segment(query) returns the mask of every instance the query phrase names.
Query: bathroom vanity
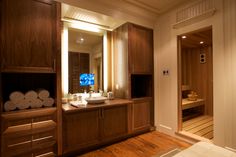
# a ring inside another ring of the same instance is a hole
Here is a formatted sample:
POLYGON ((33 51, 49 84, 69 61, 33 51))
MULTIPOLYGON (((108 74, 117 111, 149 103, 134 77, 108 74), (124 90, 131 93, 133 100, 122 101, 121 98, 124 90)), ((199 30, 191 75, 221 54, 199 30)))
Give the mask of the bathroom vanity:
POLYGON ((132 101, 125 99, 115 99, 113 100, 106 100, 105 103, 95 104, 88 104, 84 106, 80 107, 75 107, 69 104, 65 104, 62 106, 63 114, 63 153, 67 154, 76 153, 88 150, 95 147, 121 140, 127 137, 131 131, 131 113, 132 101))

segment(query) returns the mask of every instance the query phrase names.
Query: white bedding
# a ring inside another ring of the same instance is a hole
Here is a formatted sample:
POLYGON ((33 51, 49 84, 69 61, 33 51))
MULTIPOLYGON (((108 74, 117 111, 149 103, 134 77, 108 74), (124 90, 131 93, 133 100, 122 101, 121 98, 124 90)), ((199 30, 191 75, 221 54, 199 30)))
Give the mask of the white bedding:
POLYGON ((190 147, 173 156, 174 157, 236 157, 236 153, 235 153, 231 151, 215 145, 205 142, 199 142, 190 147))

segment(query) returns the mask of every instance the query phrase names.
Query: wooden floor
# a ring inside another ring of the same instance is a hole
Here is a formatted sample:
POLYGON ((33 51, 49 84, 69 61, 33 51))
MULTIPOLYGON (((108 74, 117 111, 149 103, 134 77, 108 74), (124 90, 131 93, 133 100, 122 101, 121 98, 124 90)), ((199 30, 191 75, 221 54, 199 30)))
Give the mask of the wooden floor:
POLYGON ((201 116, 188 120, 184 122, 183 123, 183 129, 184 131, 198 135, 202 137, 204 137, 208 139, 213 139, 213 117, 211 116, 203 115, 205 116, 201 116))
POLYGON ((151 157, 154 155, 160 155, 169 151, 175 148, 185 149, 186 148, 190 146, 191 145, 187 143, 167 135, 156 131, 140 135, 112 145, 90 152, 86 154, 81 155, 80 157, 151 157))

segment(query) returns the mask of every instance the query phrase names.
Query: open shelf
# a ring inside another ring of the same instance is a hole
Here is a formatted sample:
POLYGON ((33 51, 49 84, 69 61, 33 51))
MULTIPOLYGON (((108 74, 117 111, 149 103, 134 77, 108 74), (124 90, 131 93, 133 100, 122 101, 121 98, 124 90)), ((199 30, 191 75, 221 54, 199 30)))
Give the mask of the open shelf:
MULTIPOLYGON (((21 91, 19 92, 25 93, 30 90, 32 90, 36 91, 40 89, 45 89, 49 91, 51 97, 55 99, 56 97, 56 75, 51 73, 26 73, 2 73, 1 80, 2 78, 2 92, 2 100, 3 104, 7 101, 9 100, 9 96, 12 92, 17 91, 21 91)), ((3 111, 4 111, 3 107, 2 110, 3 111)))
POLYGON ((148 97, 152 97, 152 75, 146 75, 136 74, 132 74, 131 77, 131 98, 137 98, 148 97))

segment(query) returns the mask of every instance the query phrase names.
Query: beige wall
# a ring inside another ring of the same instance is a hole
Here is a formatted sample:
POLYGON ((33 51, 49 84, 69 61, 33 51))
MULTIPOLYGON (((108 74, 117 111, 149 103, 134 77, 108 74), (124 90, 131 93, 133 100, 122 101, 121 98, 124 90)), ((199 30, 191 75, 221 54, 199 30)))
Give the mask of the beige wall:
POLYGON ((214 113, 214 143, 224 146, 236 149, 236 135, 233 133, 236 132, 236 117, 234 111, 236 114, 236 72, 234 68, 236 68, 236 32, 236 22, 235 24, 236 16, 236 0, 215 0, 214 5, 217 10, 215 15, 206 19, 178 29, 173 29, 172 25, 176 22, 175 19, 177 10, 185 7, 190 4, 187 4, 180 6, 174 10, 166 13, 158 18, 155 28, 154 55, 155 63, 155 124, 158 130, 175 136, 178 126, 178 117, 177 113, 178 99, 178 86, 177 63, 177 35, 192 31, 212 25, 213 31, 213 91, 214 113), (169 69, 171 75, 165 76, 162 75, 162 70, 169 69))
MULTIPOLYGON (((155 90, 155 124, 158 130, 169 134, 174 135, 177 130, 178 122, 177 116, 178 88, 177 84, 178 80, 177 71, 177 35, 212 25, 213 29, 213 86, 214 120, 214 143, 224 146, 236 149, 236 69, 236 10, 236 0, 213 0, 215 6, 217 10, 214 16, 206 19, 178 29, 173 29, 172 25, 175 23, 177 9, 178 10, 198 0, 193 0, 188 4, 184 4, 158 17, 154 30, 154 46, 155 90), (162 76, 162 70, 167 69, 171 72, 166 76, 162 76)), ((140 25, 153 26, 150 23, 137 18, 131 18, 128 15, 127 21, 135 22, 140 25)), ((109 15, 114 17, 118 14, 113 14, 109 11, 103 10, 103 14, 109 15)), ((95 4, 92 10, 99 12, 98 8, 95 4)), ((68 3, 76 5, 75 0, 70 0, 68 3)), ((123 13, 119 18, 124 18, 127 14, 123 13)), ((62 2, 65 0, 57 0, 62 2)))

